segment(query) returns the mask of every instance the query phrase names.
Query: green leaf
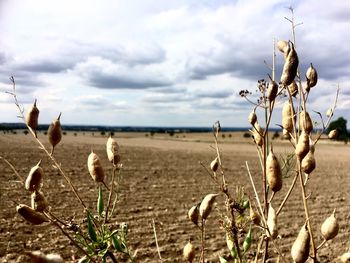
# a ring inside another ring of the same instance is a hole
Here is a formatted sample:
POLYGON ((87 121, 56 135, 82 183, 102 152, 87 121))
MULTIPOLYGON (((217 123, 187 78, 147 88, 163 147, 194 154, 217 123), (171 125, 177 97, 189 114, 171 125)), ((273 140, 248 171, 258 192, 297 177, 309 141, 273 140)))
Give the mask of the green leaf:
POLYGON ((87 221, 88 233, 92 241, 97 242, 97 237, 94 227, 91 217, 91 215, 88 211, 87 213, 87 221))
POLYGON ((102 214, 104 210, 104 205, 103 198, 102 189, 100 185, 99 187, 99 191, 97 203, 97 211, 98 213, 102 218, 102 214))
POLYGON ((224 258, 220 256, 219 257, 220 263, 228 263, 228 261, 224 258))
POLYGON ((249 200, 244 200, 242 204, 242 208, 245 209, 249 208, 249 200))
POLYGON ((252 241, 252 239, 251 228, 250 228, 246 237, 243 244, 243 248, 244 252, 248 251, 251 245, 252 241))
POLYGON ((116 235, 112 235, 111 238, 113 247, 119 252, 122 252, 123 250, 123 249, 120 243, 119 239, 116 235))

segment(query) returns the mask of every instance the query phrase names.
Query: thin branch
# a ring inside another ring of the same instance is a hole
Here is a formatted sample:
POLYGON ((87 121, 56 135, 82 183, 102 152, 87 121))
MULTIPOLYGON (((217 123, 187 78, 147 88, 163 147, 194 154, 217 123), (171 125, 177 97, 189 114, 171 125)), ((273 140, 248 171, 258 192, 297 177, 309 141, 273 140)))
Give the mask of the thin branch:
POLYGON ((160 261, 161 262, 163 262, 161 255, 159 246, 157 236, 155 225, 154 219, 152 217, 152 223, 154 235, 155 240, 156 244, 156 246, 158 254, 160 261))
POLYGON ((5 158, 1 156, 0 155, 0 160, 2 160, 12 169, 15 174, 19 179, 22 183, 24 186, 25 182, 24 180, 17 171, 15 167, 5 158))

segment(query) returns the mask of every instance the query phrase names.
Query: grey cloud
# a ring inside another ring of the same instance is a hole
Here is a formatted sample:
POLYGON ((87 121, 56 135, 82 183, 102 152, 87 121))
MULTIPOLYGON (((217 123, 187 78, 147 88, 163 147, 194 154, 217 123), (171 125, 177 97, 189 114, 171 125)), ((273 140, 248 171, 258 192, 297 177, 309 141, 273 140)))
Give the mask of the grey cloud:
POLYGON ((19 65, 14 66, 14 70, 18 70, 37 73, 59 73, 72 68, 75 64, 72 60, 68 60, 66 61, 62 59, 58 59, 54 61, 45 59, 43 60, 34 61, 27 63, 28 62, 17 64, 19 65))
POLYGON ((196 97, 201 98, 215 98, 219 99, 222 98, 226 98, 232 95, 233 95, 233 91, 225 90, 216 90, 214 89, 210 91, 198 91, 195 95, 196 97))
POLYGON ((8 79, 12 76, 14 76, 16 84, 17 91, 24 94, 29 93, 35 89, 35 87, 41 87, 45 86, 45 82, 38 79, 38 77, 30 73, 13 70, 14 71, 2 69, 0 66, 0 83, 11 85, 12 85, 10 79, 8 79))

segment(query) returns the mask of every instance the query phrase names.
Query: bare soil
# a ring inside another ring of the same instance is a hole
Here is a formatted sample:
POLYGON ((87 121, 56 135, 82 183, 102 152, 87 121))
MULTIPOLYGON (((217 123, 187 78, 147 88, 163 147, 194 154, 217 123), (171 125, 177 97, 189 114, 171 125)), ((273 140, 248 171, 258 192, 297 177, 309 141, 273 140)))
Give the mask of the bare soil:
MULTIPOLYGON (((193 205, 199 202, 206 194, 219 192, 200 162, 207 166, 215 156, 214 144, 210 134, 178 134, 173 136, 165 135, 126 134, 120 133, 115 136, 120 144, 123 165, 121 190, 122 194, 117 209, 117 213, 111 223, 116 226, 125 221, 129 227, 129 241, 137 262, 159 262, 152 225, 154 219, 161 255, 164 262, 182 262, 182 248, 190 238, 197 248, 197 261, 199 257, 199 231, 187 218, 187 211, 193 205)), ((340 226, 339 235, 319 251, 319 262, 335 262, 338 256, 350 249, 350 181, 349 177, 350 165, 350 146, 339 143, 329 143, 322 140, 316 149, 317 168, 312 174, 307 186, 314 236, 317 245, 321 243, 320 224, 335 210, 340 226)), ((82 256, 53 225, 47 224, 36 226, 31 225, 15 212, 16 203, 30 204, 30 196, 13 172, 1 159, 0 162, 0 262, 28 262, 24 251, 41 250, 46 253, 60 253, 67 262, 73 262, 82 256)), ((64 220, 72 220, 83 225, 84 211, 62 177, 39 148, 31 136, 0 134, 0 155, 12 163, 24 179, 30 170, 41 158, 45 174, 43 190, 55 214, 64 220)), ((64 170, 70 177, 88 207, 95 211, 97 195, 97 187, 88 173, 86 162, 92 148, 99 155, 110 179, 112 167, 108 162, 105 151, 106 137, 84 133, 67 133, 55 151, 55 155, 61 163, 64 170)), ((256 148, 249 138, 243 139, 242 133, 227 133, 224 138, 220 138, 220 145, 223 155, 223 163, 230 191, 233 196, 237 185, 243 185, 250 196, 254 197, 244 163, 248 162, 258 189, 262 189, 256 148)), ((276 241, 286 259, 290 263, 290 247, 305 219, 301 196, 299 180, 290 198, 278 219, 280 239, 276 241)), ((228 255, 225 240, 225 232, 219 227, 219 211, 223 211, 224 198, 219 196, 216 209, 209 217, 206 237, 208 262, 218 262, 218 255, 228 255)), ((279 156, 284 156, 293 151, 289 143, 276 139, 274 143, 274 152, 279 156)), ((291 183, 293 176, 284 179, 284 186, 272 202, 278 208, 291 183)), ((257 240, 258 229, 253 229, 253 239, 257 240)), ((42 133, 38 136, 48 146, 42 133)))

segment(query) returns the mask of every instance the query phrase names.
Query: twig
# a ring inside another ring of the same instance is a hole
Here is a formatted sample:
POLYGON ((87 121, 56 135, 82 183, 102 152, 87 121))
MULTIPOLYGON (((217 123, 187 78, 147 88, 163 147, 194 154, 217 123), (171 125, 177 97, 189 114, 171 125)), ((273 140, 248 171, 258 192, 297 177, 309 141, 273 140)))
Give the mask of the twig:
POLYGON ((163 262, 161 255, 159 246, 156 232, 155 223, 153 217, 152 219, 152 223, 154 235, 155 239, 156 245, 157 250, 160 261, 161 262, 163 262))
POLYGON ((24 186, 25 182, 24 179, 23 179, 12 164, 5 158, 1 156, 0 155, 0 160, 2 160, 12 169, 15 174, 19 179, 22 183, 24 186))
POLYGON ((112 192, 113 194, 114 182, 116 170, 116 166, 117 165, 113 164, 113 169, 112 173, 111 186, 109 191, 109 195, 106 209, 105 218, 105 223, 107 223, 108 219, 108 215, 111 202, 112 192))

